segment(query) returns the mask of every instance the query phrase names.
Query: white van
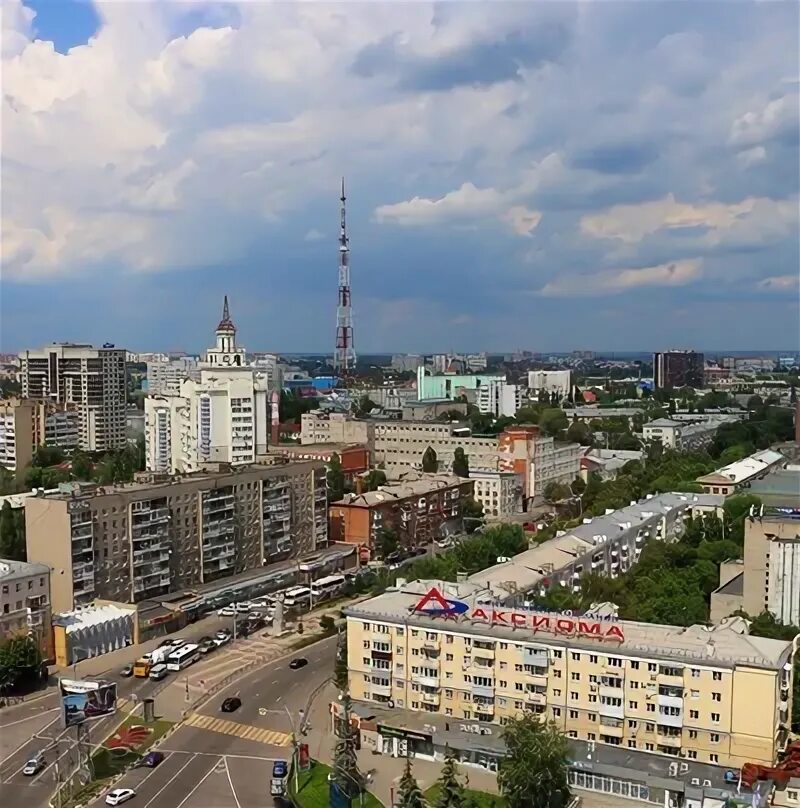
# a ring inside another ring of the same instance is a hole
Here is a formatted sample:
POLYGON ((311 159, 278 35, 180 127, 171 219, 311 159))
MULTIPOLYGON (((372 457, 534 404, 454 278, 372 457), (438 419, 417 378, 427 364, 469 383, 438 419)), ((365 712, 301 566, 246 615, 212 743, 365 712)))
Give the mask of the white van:
POLYGON ((149 675, 149 679, 156 681, 160 680, 164 678, 168 675, 168 669, 166 664, 157 664, 151 668, 149 675))

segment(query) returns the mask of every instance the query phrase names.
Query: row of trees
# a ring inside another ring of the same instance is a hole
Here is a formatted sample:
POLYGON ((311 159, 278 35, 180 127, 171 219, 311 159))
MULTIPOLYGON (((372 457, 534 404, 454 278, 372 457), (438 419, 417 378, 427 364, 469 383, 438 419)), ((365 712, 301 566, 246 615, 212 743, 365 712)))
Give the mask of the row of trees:
POLYGON ((25 635, 12 637, 0 645, 0 693, 7 694, 32 689, 40 682, 43 670, 41 652, 34 638, 25 635))

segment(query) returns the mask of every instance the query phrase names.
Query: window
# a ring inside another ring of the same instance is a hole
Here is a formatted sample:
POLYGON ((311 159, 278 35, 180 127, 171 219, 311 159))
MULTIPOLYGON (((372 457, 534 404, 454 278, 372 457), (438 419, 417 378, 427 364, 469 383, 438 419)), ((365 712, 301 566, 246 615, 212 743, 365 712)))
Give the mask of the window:
POLYGON ((712 671, 712 679, 715 681, 721 681, 722 679, 722 673, 718 671, 714 671, 713 673, 712 671))
POLYGON ((571 738, 577 738, 577 731, 575 730, 571 730, 566 734, 571 738))
POLYGON ((715 764, 719 762, 719 759, 717 754, 713 753, 709 755, 709 762, 715 764))
POLYGON ((579 715, 578 711, 576 710, 569 710, 569 718, 572 719, 577 719, 579 715))
POLYGON ((697 751, 693 750, 686 750, 686 755, 688 759, 695 760, 697 759, 697 751))
POLYGON ((646 708, 647 712, 655 712, 655 704, 651 703, 647 703, 646 708))
POLYGON ((698 699, 699 697, 699 690, 691 689, 690 694, 692 699, 698 699))
POLYGON ((445 643, 447 644, 451 644, 455 641, 452 635, 446 635, 445 638, 445 643))
POLYGON ((553 657, 556 659, 561 659, 563 655, 563 651, 561 650, 553 650, 553 657))
POLYGON ((638 670, 640 666, 640 662, 638 660, 634 660, 630 662, 631 669, 638 670))
POLYGON ((502 661, 499 663, 501 671, 502 670, 505 670, 507 667, 507 663, 502 661))
POLYGON ((721 702, 721 693, 717 692, 712 692, 712 700, 717 702, 721 702))
POLYGON ((2 588, 2 593, 4 594, 8 594, 9 589, 8 585, 3 585, 2 588))
POLYGON ((595 664, 598 662, 598 657, 599 656, 590 654, 589 659, 590 663, 595 664))
POLYGON ((560 717, 561 713, 561 709, 557 707, 553 707, 552 710, 554 718, 555 717, 560 717))
POLYGON ((689 710, 689 718, 692 719, 699 719, 699 711, 697 710, 689 710))
POLYGON ((654 747, 653 743, 645 743, 645 751, 654 751, 654 747))
POLYGON ((631 681, 630 685, 631 689, 638 689, 639 687, 639 682, 637 681, 631 681))
POLYGON ((574 681, 580 681, 580 673, 576 672, 572 672, 571 675, 571 680, 574 681))
POLYGON ((578 692, 576 691, 571 691, 570 694, 570 699, 573 700, 578 700, 579 696, 578 692))
POLYGON ((589 675, 589 682, 592 683, 597 683, 598 680, 596 675, 589 675))
POLYGON ((561 676, 562 672, 559 670, 554 668, 553 673, 554 678, 561 678, 561 676))
POLYGON ((588 698, 590 703, 596 703, 597 701, 597 696, 594 694, 590 694, 588 698))
POLYGON ((499 687, 504 689, 507 688, 507 681, 505 680, 499 680, 499 687))
POLYGON ((688 734, 689 739, 697 739, 698 735, 697 731, 695 730, 690 730, 689 729, 688 734))
POLYGON ((524 689, 524 685, 521 683, 517 682, 516 684, 515 682, 515 689, 518 691, 523 691, 524 689))
POLYGON ((33 587, 33 582, 32 580, 28 580, 27 582, 27 586, 28 590, 31 590, 33 587))
POLYGON ((554 697, 560 697, 561 695, 561 690, 559 689, 554 689, 553 692, 554 697))
POLYGON ((713 713, 712 711, 711 715, 711 719, 712 723, 718 724, 720 721, 720 714, 718 713, 713 713))
POLYGON ((628 748, 636 749, 636 741, 634 740, 628 740, 627 743, 628 748))
POLYGON ((454 660, 454 655, 449 653, 447 653, 445 657, 446 659, 446 661, 451 662, 454 660))
POLYGON ((636 701, 629 701, 629 709, 636 710, 638 709, 638 702, 636 701))
POLYGON ((590 722, 596 722, 597 720, 597 714, 595 713, 588 713, 588 718, 590 722))
POLYGON ((628 728, 631 729, 636 729, 639 723, 635 720, 628 720, 628 728))
POLYGON ((580 659, 580 654, 577 652, 572 652, 571 655, 571 659, 574 661, 579 661, 580 659))
POLYGON ((787 797, 788 801, 793 802, 797 802, 800 798, 800 794, 797 790, 787 789, 787 797))
POLYGON ((588 733, 587 736, 587 740, 594 741, 596 740, 596 735, 593 733, 588 733))
POLYGON ((721 736, 717 733, 710 733, 710 742, 713 743, 719 743, 720 737, 721 736))
POLYGON ((617 658, 609 657, 607 661, 607 664, 612 667, 622 667, 623 663, 621 658, 617 658))
POLYGON ((655 672, 657 669, 657 665, 654 663, 648 663, 648 672, 655 672))

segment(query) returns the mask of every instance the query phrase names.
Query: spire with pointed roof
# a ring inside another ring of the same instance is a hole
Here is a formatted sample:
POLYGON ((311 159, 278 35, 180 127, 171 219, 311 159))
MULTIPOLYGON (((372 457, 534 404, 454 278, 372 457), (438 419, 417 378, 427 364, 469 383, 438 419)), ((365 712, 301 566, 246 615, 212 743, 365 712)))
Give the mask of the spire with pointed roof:
POLYGON ((230 317, 228 298, 226 294, 224 297, 224 301, 222 318, 217 327, 216 332, 218 333, 222 332, 231 333, 235 333, 236 329, 230 317))

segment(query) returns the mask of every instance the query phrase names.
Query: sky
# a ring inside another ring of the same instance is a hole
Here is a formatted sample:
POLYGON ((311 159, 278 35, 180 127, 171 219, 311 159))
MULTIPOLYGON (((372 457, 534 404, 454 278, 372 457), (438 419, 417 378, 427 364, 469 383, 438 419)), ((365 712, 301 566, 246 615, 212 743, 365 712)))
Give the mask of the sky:
POLYGON ((371 2, 76 2, 72 0, 2 0, 2 274, 0 282, 0 346, 5 352, 62 340, 120 344, 130 350, 202 350, 211 343, 225 293, 245 348, 263 351, 332 351, 335 325, 340 177, 346 176, 356 350, 362 352, 650 350, 687 347, 715 350, 786 350, 800 345, 798 307, 800 142, 797 2, 371 2))

